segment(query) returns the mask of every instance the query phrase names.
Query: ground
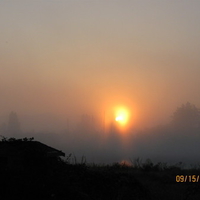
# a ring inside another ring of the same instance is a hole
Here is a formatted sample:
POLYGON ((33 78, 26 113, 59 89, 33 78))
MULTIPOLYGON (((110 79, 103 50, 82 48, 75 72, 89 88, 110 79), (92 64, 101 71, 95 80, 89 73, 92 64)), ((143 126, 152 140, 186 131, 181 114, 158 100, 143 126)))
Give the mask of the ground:
POLYGON ((20 199, 64 199, 75 200, 79 199, 84 200, 130 200, 138 200, 175 199, 192 200, 199 199, 200 195, 200 181, 196 182, 176 182, 176 175, 200 175, 200 170, 196 169, 190 170, 182 170, 179 168, 174 167, 165 169, 151 168, 142 168, 124 166, 119 164, 114 164, 110 166, 106 165, 69 164, 62 162, 56 165, 45 168, 31 168, 20 171, 1 170, 1 180, 0 184, 1 190, 1 199, 15 199, 16 197, 20 199))

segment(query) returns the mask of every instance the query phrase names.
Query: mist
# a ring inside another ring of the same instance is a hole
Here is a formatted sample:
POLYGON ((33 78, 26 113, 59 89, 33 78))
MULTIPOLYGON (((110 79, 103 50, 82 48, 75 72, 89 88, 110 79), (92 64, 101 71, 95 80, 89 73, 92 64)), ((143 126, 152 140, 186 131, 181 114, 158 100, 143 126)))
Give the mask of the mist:
POLYGON ((57 1, 29 2, 21 0, 16 3, 15 1, 0 1, 0 24, 1 28, 0 39, 0 116, 1 134, 5 137, 33 137, 37 140, 64 151, 67 155, 72 153, 79 158, 84 155, 89 162, 115 162, 125 159, 141 157, 143 159, 149 158, 156 161, 198 163, 198 127, 182 128, 175 128, 172 124, 172 117, 177 108, 188 102, 200 108, 199 78, 200 70, 200 61, 199 57, 200 47, 200 28, 199 23, 200 15, 199 10, 200 2, 196 1, 173 2, 156 0, 148 1, 101 2, 95 1, 57 1), (119 130, 114 114, 114 107, 124 106, 130 111, 130 119, 125 131, 119 130), (15 113, 20 124, 15 133, 8 129, 11 111, 15 113))
MULTIPOLYGON (((125 131, 120 130, 115 120, 106 125, 104 120, 93 115, 82 114, 77 121, 73 123, 70 118, 62 119, 57 116, 48 114, 33 116, 18 116, 16 112, 11 112, 6 121, 2 122, 0 129, 0 136, 8 138, 29 138, 34 137, 35 141, 40 141, 61 150, 65 152, 66 157, 71 154, 80 162, 84 157, 88 163, 93 163, 110 164, 126 160, 131 162, 138 158, 144 161, 150 159, 154 162, 162 162, 172 164, 182 162, 185 167, 194 166, 199 164, 198 158, 199 156, 199 147, 198 143, 199 139, 200 120, 199 109, 194 105, 188 102, 178 107, 171 116, 171 120, 166 124, 161 124, 153 127, 145 128, 137 127, 133 126, 125 131)), ((3 120, 3 115, 0 119, 3 120)))

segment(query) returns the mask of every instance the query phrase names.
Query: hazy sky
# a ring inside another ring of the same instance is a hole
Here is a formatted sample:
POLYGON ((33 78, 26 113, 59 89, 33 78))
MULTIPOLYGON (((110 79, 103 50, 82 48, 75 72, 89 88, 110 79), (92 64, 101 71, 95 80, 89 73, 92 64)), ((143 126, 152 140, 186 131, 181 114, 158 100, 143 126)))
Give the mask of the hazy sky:
POLYGON ((114 106, 123 105, 129 108, 134 118, 134 123, 141 123, 150 126, 168 119, 177 106, 188 101, 200 107, 200 93, 199 89, 200 81, 200 53, 200 0, 131 0, 116 1, 98 0, 44 0, 40 1, 32 0, 0 0, 0 114, 6 114, 13 110, 20 114, 32 114, 51 113, 70 117, 83 114, 107 115, 114 106))

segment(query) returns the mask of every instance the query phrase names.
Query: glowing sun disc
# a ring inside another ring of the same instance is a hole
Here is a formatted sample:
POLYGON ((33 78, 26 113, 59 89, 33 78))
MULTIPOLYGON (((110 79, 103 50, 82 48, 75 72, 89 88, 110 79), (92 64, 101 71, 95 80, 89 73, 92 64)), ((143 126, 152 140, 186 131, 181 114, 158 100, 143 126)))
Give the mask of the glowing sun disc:
POLYGON ((116 110, 116 115, 115 119, 118 123, 122 125, 126 125, 128 121, 129 115, 129 111, 128 113, 127 109, 123 108, 119 108, 117 109, 116 110))
POLYGON ((123 116, 118 116, 114 119, 117 121, 123 121, 124 117, 123 119, 123 116))

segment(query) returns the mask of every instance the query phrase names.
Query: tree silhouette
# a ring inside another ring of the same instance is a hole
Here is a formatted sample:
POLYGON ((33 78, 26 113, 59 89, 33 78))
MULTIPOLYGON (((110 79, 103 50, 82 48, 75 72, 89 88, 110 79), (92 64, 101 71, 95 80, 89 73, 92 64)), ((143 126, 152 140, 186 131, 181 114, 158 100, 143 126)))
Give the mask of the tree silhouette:
POLYGON ((21 131, 20 125, 17 114, 15 112, 11 112, 9 116, 8 125, 7 129, 8 133, 14 135, 20 133, 21 131))
POLYGON ((188 102, 187 103, 182 105, 182 106, 177 108, 177 109, 174 113, 172 117, 172 122, 173 126, 177 127, 178 128, 183 128, 187 129, 192 128, 198 128, 200 125, 200 110, 194 105, 188 102))

